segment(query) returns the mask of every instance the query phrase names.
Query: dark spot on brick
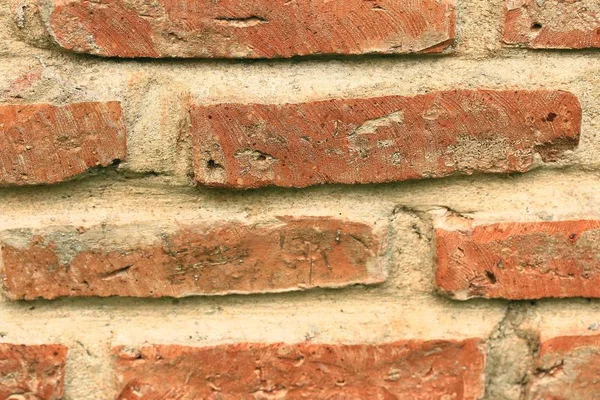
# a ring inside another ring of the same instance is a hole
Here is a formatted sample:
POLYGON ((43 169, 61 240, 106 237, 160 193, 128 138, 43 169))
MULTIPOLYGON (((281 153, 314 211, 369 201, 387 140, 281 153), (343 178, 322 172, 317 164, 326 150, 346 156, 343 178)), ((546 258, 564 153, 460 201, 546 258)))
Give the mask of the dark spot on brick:
POLYGON ((492 284, 496 284, 497 283, 497 279, 494 273, 486 270, 485 272, 488 279, 492 284))
POLYGON ((207 167, 210 169, 224 169, 224 167, 220 164, 215 161, 216 160, 210 159, 207 163, 207 167))

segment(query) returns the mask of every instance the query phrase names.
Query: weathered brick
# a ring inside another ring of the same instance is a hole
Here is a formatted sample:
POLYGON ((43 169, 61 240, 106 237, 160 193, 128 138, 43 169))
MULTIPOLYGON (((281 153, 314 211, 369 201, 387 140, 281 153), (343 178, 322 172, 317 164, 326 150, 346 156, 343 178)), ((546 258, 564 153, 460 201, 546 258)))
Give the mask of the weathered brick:
POLYGON ((533 400, 541 399, 548 400, 597 400, 600 392, 600 382, 597 378, 600 374, 600 336, 569 336, 553 338, 548 340, 542 341, 540 349, 533 381, 527 398, 533 400))
POLYGON ((21 105, 0 105, 0 186, 42 184, 50 184, 60 182, 76 176, 93 167, 108 166, 116 160, 123 160, 126 155, 126 131, 123 120, 120 104, 116 102, 106 103, 76 103, 60 107, 47 104, 21 105))
POLYGON ((195 295, 217 295, 233 293, 279 292, 322 287, 332 288, 360 284, 381 283, 385 278, 385 266, 379 254, 383 251, 383 242, 372 226, 366 224, 325 218, 284 219, 277 222, 246 224, 230 222, 186 225, 164 228, 147 225, 101 226, 86 230, 76 227, 54 228, 45 231, 13 230, 0 233, 1 250, 0 254, 4 269, 3 283, 8 296, 12 299, 54 298, 64 296, 84 296, 181 297, 195 295))
POLYGON ((281 0, 249 0, 242 2, 235 0, 206 1, 188 0, 158 0, 151 2, 132 0, 41 0, 48 30, 56 42, 65 49, 104 56, 135 57, 284 58, 295 56, 331 54, 352 54, 435 53, 442 52, 452 44, 455 36, 455 0, 431 0, 409 1, 385 0, 356 0, 334 1, 310 0, 297 1, 281 0))
POLYGON ((194 168, 196 182, 210 186, 252 188, 270 185, 298 187, 327 183, 373 183, 448 176, 454 174, 525 172, 533 167, 537 154, 545 162, 556 162, 565 151, 577 147, 581 125, 581 107, 576 97, 569 93, 560 91, 520 91, 459 90, 433 93, 411 97, 389 97, 362 99, 339 99, 298 104, 269 105, 253 104, 239 104, 197 105, 192 108, 192 138, 194 146, 194 168))
POLYGON ((457 216, 451 216, 436 222, 435 232, 437 252, 437 265, 436 278, 439 289, 458 299, 466 299, 474 297, 519 299, 535 299, 549 297, 561 298, 568 297, 600 297, 600 271, 597 266, 600 255, 600 221, 590 220, 539 222, 510 222, 484 223, 457 216))
POLYGON ((12 400, 30 399, 43 400, 57 400, 62 399, 64 390, 64 378, 67 355, 67 348, 60 345, 27 345, 0 344, 0 398, 12 400))
POLYGON ((118 347, 114 349, 120 400, 164 398, 187 400, 203 398, 307 399, 435 399, 476 400, 483 396, 483 372, 485 361, 478 338, 462 341, 406 341, 379 345, 273 344, 236 344, 197 348, 169 345, 147 346, 137 350, 118 347))
POLYGON ((504 34, 503 41, 507 44, 535 48, 575 49, 600 47, 600 3, 596 0, 506 0, 506 10, 504 34))

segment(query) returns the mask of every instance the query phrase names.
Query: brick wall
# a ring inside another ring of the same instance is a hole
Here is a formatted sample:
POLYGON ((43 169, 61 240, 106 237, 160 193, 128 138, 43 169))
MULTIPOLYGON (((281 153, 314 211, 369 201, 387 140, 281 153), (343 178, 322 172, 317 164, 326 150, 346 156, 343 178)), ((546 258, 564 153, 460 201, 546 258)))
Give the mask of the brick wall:
POLYGON ((0 2, 0 265, 3 295, 0 304, 0 399, 136 400, 141 399, 428 399, 485 400, 598 399, 600 347, 600 179, 600 6, 593 0, 338 0, 205 1, 195 0, 4 0, 0 2))

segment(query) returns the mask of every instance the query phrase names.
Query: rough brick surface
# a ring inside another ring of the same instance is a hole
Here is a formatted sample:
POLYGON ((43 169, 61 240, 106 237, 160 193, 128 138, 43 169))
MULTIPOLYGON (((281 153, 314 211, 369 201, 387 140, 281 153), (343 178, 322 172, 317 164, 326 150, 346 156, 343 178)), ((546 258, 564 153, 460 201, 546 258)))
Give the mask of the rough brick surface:
POLYGON ((600 272, 597 261, 600 256, 600 221, 515 222, 478 224, 474 221, 453 215, 439 223, 436 229, 437 265, 436 277, 438 288, 459 299, 467 299, 473 297, 518 299, 534 299, 548 297, 600 297, 600 272))
POLYGON ((66 347, 59 345, 34 345, 30 346, 9 344, 0 344, 0 398, 14 400, 55 400, 62 399, 64 388, 64 378, 67 355, 66 347))
POLYGON ((546 162, 557 161, 566 150, 574 149, 580 140, 581 110, 578 101, 572 94, 560 91, 477 91, 457 90, 410 97, 393 97, 332 100, 298 104, 270 105, 248 104, 224 104, 192 107, 192 137, 194 145, 194 168, 196 181, 204 185, 243 188, 252 188, 270 185, 297 187, 326 183, 372 183, 447 176, 451 174, 524 172, 533 167, 536 153, 546 162))
POLYGON ((13 299, 54 298, 64 296, 88 296, 179 297, 195 295, 291 291, 319 287, 335 287, 382 282, 385 277, 383 261, 378 257, 382 243, 371 226, 365 224, 324 218, 306 218, 302 219, 284 219, 279 222, 248 225, 237 223, 223 223, 211 225, 184 225, 174 231, 138 225, 119 227, 98 227, 87 230, 80 228, 58 228, 45 232, 33 232, 29 230, 6 231, 0 234, 2 262, 4 266, 3 282, 8 296, 13 299))
POLYGON ((542 341, 536 367, 535 374, 528 399, 567 400, 575 399, 580 400, 597 400, 600 392, 600 382, 597 378, 600 374, 600 336, 573 336, 559 337, 542 341))
POLYGON ((126 131, 122 116, 120 104, 115 102, 107 103, 76 103, 60 107, 47 104, 23 105, 0 105, 0 186, 42 184, 48 184, 60 182, 80 174, 93 167, 108 166, 116 160, 123 160, 126 155, 126 131))
POLYGON ((167 398, 186 400, 203 398, 310 399, 438 399, 473 400, 481 398, 483 391, 484 356, 478 338, 460 342, 448 341, 411 341, 377 345, 271 344, 239 344, 200 348, 183 347, 175 345, 148 346, 135 351, 121 347, 114 349, 121 400, 167 398))
POLYGON ((342 54, 440 52, 452 44, 455 33, 454 0, 399 1, 395 0, 355 0, 337 1, 305 0, 301 1, 267 0, 200 2, 196 0, 160 0, 152 2, 142 2, 134 0, 103 0, 99 1, 75 0, 43 0, 47 26, 55 41, 65 49, 104 56, 129 57, 155 57, 274 58, 321 54, 342 54))
POLYGON ((545 48, 568 49, 595 48, 600 47, 600 5, 597 0, 507 0, 504 34, 503 41, 508 44, 525 46, 531 48, 545 48))

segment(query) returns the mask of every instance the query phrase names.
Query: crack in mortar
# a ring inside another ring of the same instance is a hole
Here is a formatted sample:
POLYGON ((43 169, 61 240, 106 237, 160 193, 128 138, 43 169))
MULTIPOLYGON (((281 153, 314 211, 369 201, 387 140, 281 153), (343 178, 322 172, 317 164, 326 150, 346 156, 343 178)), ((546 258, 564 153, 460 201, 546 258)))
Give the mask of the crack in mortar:
POLYGON ((485 379, 486 392, 482 400, 525 400, 528 395, 528 390, 535 372, 535 361, 539 352, 540 342, 539 335, 535 332, 523 329, 520 327, 524 320, 529 309, 533 303, 509 302, 504 317, 496 327, 487 340, 485 379))
MULTIPOLYGON (((539 333, 520 328, 535 302, 506 302, 506 310, 503 318, 494 328, 492 332, 486 340, 485 393, 482 400, 526 400, 529 393, 529 388, 534 377, 537 372, 535 365, 540 345, 539 333)), ((424 206, 412 207, 404 205, 398 205, 393 212, 393 216, 404 214, 412 216, 426 227, 431 227, 431 231, 425 232, 418 232, 428 241, 432 260, 435 260, 435 237, 433 225, 433 220, 443 216, 451 215, 469 218, 475 211, 456 210, 443 206, 424 206)), ((463 305, 468 308, 468 302, 463 305)))

